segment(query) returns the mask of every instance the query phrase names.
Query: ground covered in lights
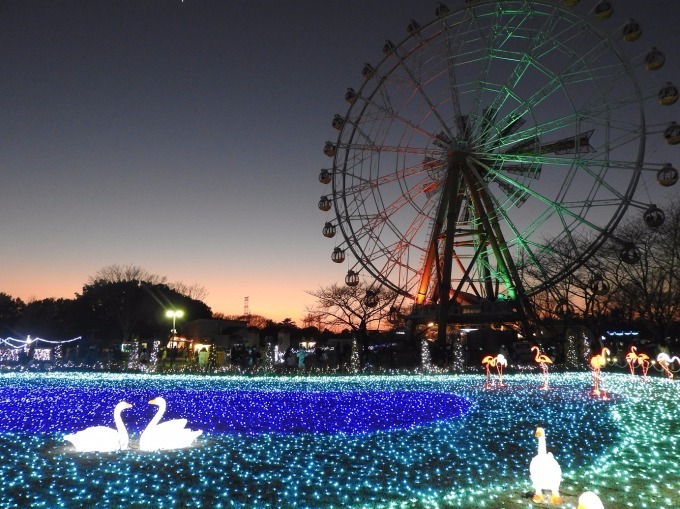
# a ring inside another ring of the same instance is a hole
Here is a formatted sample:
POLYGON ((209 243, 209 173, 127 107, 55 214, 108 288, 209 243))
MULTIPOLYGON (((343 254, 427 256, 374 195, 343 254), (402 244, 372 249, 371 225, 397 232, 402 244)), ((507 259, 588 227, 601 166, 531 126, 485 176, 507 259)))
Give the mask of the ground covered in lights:
POLYGON ((85 374, 0 374, 0 507, 150 507, 319 508, 532 507, 528 466, 538 447, 533 430, 540 425, 546 429, 548 444, 564 471, 564 508, 574 508, 579 494, 589 489, 600 494, 606 508, 668 508, 680 506, 680 463, 677 459, 680 424, 680 383, 656 377, 644 382, 623 374, 605 374, 604 384, 613 397, 606 401, 591 399, 589 374, 551 374, 549 390, 542 390, 539 374, 506 376, 507 387, 488 390, 479 375, 320 377, 223 377, 85 374), (146 403, 159 394, 169 402, 166 418, 187 417, 188 427, 205 431, 192 448, 174 451, 142 452, 137 449, 138 436, 157 408, 146 403), (113 427, 112 407, 123 399, 134 405, 122 415, 131 436, 131 450, 114 453, 76 453, 62 435, 99 424, 113 427))

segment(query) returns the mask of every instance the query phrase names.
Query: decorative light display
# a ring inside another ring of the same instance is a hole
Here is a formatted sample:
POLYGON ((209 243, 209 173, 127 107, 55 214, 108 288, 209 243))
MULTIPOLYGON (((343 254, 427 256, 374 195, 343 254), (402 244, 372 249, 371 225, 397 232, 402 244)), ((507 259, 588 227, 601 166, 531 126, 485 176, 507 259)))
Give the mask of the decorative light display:
POLYGON ((140 369, 139 354, 139 345, 138 341, 133 341, 130 348, 128 360, 127 365, 128 369, 134 371, 140 369))
POLYGON ((535 351, 535 356, 534 361, 540 365, 542 372, 543 384, 542 388, 546 390, 549 388, 548 377, 548 364, 552 364, 552 360, 546 355, 540 353, 540 349, 536 346, 532 346, 530 350, 535 351))
POLYGON ((86 452, 108 452, 128 449, 129 442, 129 436, 126 428, 121 416, 121 412, 132 407, 129 403, 122 401, 117 404, 114 409, 113 416, 116 427, 115 429, 99 425, 90 427, 76 433, 71 433, 64 436, 65 440, 71 442, 77 451, 86 452))
POLYGON ((31 360, 40 361, 51 361, 61 358, 62 345, 75 342, 82 338, 78 337, 72 339, 63 341, 47 340, 39 337, 33 338, 29 335, 24 339, 19 339, 10 337, 6 338, 0 338, 0 363, 16 363, 20 361, 22 353, 25 355, 30 355, 31 360))
POLYGON ((160 348, 161 342, 156 339, 153 343, 151 353, 149 357, 149 363, 148 361, 147 371, 152 372, 156 372, 158 368, 158 363, 160 359, 160 348))
POLYGON ((507 365, 507 361, 504 355, 500 354, 494 356, 488 355, 483 358, 481 362, 485 366, 486 372, 486 377, 485 388, 491 388, 495 386, 495 382, 492 378, 490 372, 490 367, 495 367, 497 371, 499 379, 498 385, 501 387, 505 385, 503 382, 502 375, 503 367, 507 365))
POLYGON ((680 465, 674 452, 680 449, 680 385, 664 377, 652 376, 645 385, 625 374, 608 373, 609 401, 589 398, 590 373, 553 373, 550 392, 538 389, 533 374, 506 374, 507 391, 484 391, 484 375, 282 377, 127 374, 27 373, 0 373, 0 507, 219 507, 336 508, 531 507, 526 495, 532 486, 526 472, 537 447, 532 432, 538 425, 547 431, 563 472, 561 491, 565 509, 575 509, 578 494, 593 490, 608 508, 677 508, 680 488, 680 465), (143 452, 138 447, 140 433, 156 413, 148 399, 161 395, 168 401, 168 419, 186 417, 205 433, 189 449, 143 452), (112 453, 78 453, 62 436, 92 425, 112 425, 111 408, 123 398, 134 405, 122 414, 130 435, 130 449, 112 453))
POLYGON ((432 365, 430 352, 429 345, 427 340, 424 336, 421 340, 421 368, 423 373, 430 373, 432 370, 432 365))
POLYGON ((575 333, 572 329, 568 329, 566 334, 565 357, 565 364, 567 368, 572 369, 578 367, 578 341, 577 337, 575 333))
POLYGON ((276 348, 270 340, 266 344, 262 366, 263 371, 268 373, 273 371, 275 363, 277 349, 279 348, 277 344, 276 348))
POLYGON ((187 423, 187 419, 173 419, 162 422, 160 422, 166 410, 166 400, 162 397, 157 397, 150 400, 149 404, 158 405, 158 410, 152 419, 141 433, 139 441, 139 449, 143 451, 169 450, 186 448, 192 445, 196 438, 202 434, 202 430, 192 430, 185 427, 187 423))
POLYGON ((218 359, 217 356, 217 348, 214 342, 211 343, 208 349, 208 362, 207 360, 208 369, 211 373, 217 366, 218 359))
POLYGON ((538 454, 531 460, 530 467, 530 474, 532 485, 534 490, 533 501, 537 503, 541 503, 545 501, 543 490, 551 492, 550 502, 554 504, 562 504, 563 500, 559 493, 559 489, 562 482, 562 469, 552 453, 548 453, 546 441, 545 432, 542 427, 536 427, 535 436, 538 440, 538 454))
POLYGON ((666 352, 662 352, 658 354, 656 361, 666 374, 669 379, 672 379, 674 375, 670 367, 674 362, 678 362, 680 365, 680 358, 676 356, 670 357, 666 352))
POLYGON ((451 368, 454 373, 460 373, 464 371, 464 352, 463 337, 459 336, 458 338, 454 336, 454 340, 452 344, 452 348, 453 360, 451 368))
POLYGON ((358 342, 355 336, 352 341, 351 353, 350 364, 350 371, 353 373, 358 373, 360 370, 360 362, 358 342))
POLYGON ((631 376, 635 376, 635 366, 637 365, 641 367, 642 375, 642 379, 646 378, 650 363, 650 359, 649 356, 643 353, 638 354, 636 346, 631 346, 630 351, 626 355, 626 359, 630 372, 631 376))
POLYGON ((605 347, 602 350, 600 354, 595 355, 591 358, 590 365, 593 372, 593 386, 590 394, 596 397, 601 397, 606 398, 607 394, 602 385, 602 376, 601 371, 607 364, 607 355, 611 355, 609 349, 605 347))
POLYGON ((580 497, 579 496, 577 509, 604 509, 604 505, 602 503, 600 498, 595 493, 591 491, 584 492, 580 497))

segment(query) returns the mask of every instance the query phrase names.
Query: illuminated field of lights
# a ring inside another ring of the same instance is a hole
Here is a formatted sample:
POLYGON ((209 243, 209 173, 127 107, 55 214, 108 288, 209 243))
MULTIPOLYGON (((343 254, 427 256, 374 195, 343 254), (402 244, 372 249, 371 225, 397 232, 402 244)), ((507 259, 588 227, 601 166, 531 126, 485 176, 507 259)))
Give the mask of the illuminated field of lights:
POLYGON ((485 389, 482 375, 311 377, 233 377, 89 374, 9 374, 0 375, 0 507, 235 507, 239 508, 440 507, 532 507, 528 466, 537 449, 534 431, 539 424, 546 429, 548 447, 562 466, 564 507, 575 508, 577 495, 589 489, 600 494, 606 508, 678 507, 680 484, 680 464, 677 459, 680 425, 679 382, 656 377, 644 381, 622 374, 604 373, 604 387, 613 397, 605 401, 590 398, 590 374, 550 374, 550 389, 542 391, 540 374, 505 375, 506 388, 485 389), (137 448, 139 434, 156 410, 147 400, 161 394, 168 402, 167 418, 186 417, 190 428, 205 431, 190 449, 144 453, 137 448), (113 453, 77 453, 62 435, 97 424, 113 426, 112 407, 123 399, 134 405, 122 415, 131 436, 131 449, 113 453))

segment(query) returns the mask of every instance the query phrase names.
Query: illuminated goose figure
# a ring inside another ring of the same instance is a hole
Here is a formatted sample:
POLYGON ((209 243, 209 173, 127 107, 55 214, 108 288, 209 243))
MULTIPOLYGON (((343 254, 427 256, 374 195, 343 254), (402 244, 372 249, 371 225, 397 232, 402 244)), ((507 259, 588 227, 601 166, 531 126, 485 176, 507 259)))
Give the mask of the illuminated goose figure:
POLYGON ((535 361, 540 364, 542 370, 543 376, 543 389, 548 389, 548 364, 552 364, 552 360, 545 354, 541 354, 539 348, 536 346, 532 346, 531 350, 536 352, 535 357, 535 361))
POLYGON ((670 370, 669 366, 676 361, 680 364, 680 358, 676 356, 671 357, 666 353, 662 352, 658 354, 658 355, 656 360, 662 368, 666 373, 669 379, 673 379, 673 374, 670 370))
POLYGON ((562 479, 562 473, 561 468, 552 453, 547 452, 545 433, 543 427, 537 427, 535 435, 538 439, 538 453, 532 460, 530 464, 530 474, 531 480, 534 490, 533 501, 537 503, 542 503, 545 499, 543 494, 543 490, 547 490, 551 491, 551 496, 550 501, 554 504, 562 504, 563 500, 559 493, 559 489, 562 479))
POLYGON ((117 429, 115 429, 104 426, 93 426, 78 432, 65 435, 64 439, 72 443, 77 451, 86 452, 108 452, 128 449, 129 441, 129 436, 121 416, 122 411, 132 407, 128 402, 120 401, 114 409, 114 421, 117 429))
POLYGON ((650 362, 649 356, 643 353, 637 354, 637 349, 635 346, 631 346, 630 352, 626 355, 626 360, 628 364, 631 376, 634 376, 635 364, 639 364, 642 369, 642 374, 643 378, 646 377, 650 362))
POLYGON ((166 409, 166 401, 160 396, 149 401, 149 404, 157 405, 159 408, 155 415, 140 436, 140 450, 149 451, 165 449, 175 449, 189 447, 193 442, 202 432, 202 430, 192 430, 185 428, 187 421, 186 419, 174 419, 161 423, 160 422, 166 409))
POLYGON ((592 395, 597 396, 603 395, 604 398, 608 397, 603 389, 601 390, 602 381, 601 370, 607 363, 606 355, 610 355, 609 349, 605 347, 602 350, 600 354, 594 355, 591 359, 590 363, 593 370, 593 384, 592 395))

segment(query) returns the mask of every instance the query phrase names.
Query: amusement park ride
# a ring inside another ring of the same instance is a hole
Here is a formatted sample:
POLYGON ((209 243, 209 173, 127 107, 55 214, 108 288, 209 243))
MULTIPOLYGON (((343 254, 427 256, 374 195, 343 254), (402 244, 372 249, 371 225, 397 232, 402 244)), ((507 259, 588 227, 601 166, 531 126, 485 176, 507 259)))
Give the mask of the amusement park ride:
MULTIPOLYGON (((413 19, 407 23, 405 39, 398 43, 386 40, 380 62, 362 66, 363 84, 344 95, 349 109, 331 120, 338 137, 325 143, 324 152, 332 164, 320 171, 319 181, 328 188, 317 205, 327 216, 322 235, 336 241, 331 260, 348 266, 345 284, 356 287, 362 276, 399 294, 403 301, 394 307, 405 310, 412 329, 429 322, 438 324, 438 340, 445 340, 448 330, 479 324, 527 325, 533 320, 528 298, 550 288, 584 264, 606 241, 620 244, 620 261, 635 264, 641 256, 634 244, 614 232, 629 206, 641 210, 644 222, 654 229, 664 222, 663 210, 634 196, 639 181, 648 173, 664 188, 676 184, 679 172, 667 161, 653 162, 645 159, 645 142, 656 137, 671 145, 680 144, 680 125, 669 120, 661 125, 649 125, 650 108, 655 116, 666 114, 678 99, 678 88, 659 75, 666 58, 659 48, 640 48, 641 26, 632 19, 617 24, 610 2, 504 1, 480 0, 437 5, 433 21, 421 25, 413 19), (546 261, 555 252, 567 263, 558 268, 546 261)), ((608 292, 601 275, 593 273, 593 291, 608 292)))

